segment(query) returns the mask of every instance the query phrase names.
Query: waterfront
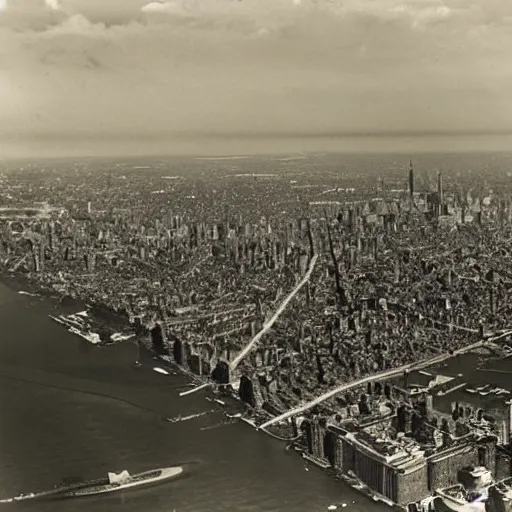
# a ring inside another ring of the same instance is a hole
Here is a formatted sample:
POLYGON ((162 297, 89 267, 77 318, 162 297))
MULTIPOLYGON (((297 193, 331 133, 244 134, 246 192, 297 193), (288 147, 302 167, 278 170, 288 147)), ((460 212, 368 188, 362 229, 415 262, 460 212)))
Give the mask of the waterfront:
MULTIPOLYGON (((272 187, 261 180, 225 185, 222 195, 257 197, 262 214, 268 206, 285 207, 271 198, 288 196, 290 212, 255 224, 244 220, 247 205, 228 201, 234 209, 231 221, 199 222, 212 199, 218 215, 217 182, 226 169, 192 171, 167 192, 178 201, 192 192, 199 201, 190 209, 168 210, 168 198, 150 201, 148 209, 138 207, 142 175, 136 169, 114 193, 100 182, 104 161, 72 178, 64 167, 56 171, 66 190, 78 182, 94 191, 96 209, 70 194, 57 214, 45 201, 52 184, 27 198, 24 193, 4 211, 3 266, 9 288, 0 297, 5 335, 0 352, 0 375, 3 385, 3 455, 6 472, 0 481, 1 498, 51 489, 67 478, 89 480, 126 469, 133 473, 170 465, 186 464, 187 476, 166 486, 110 498, 85 500, 76 506, 110 510, 118 504, 136 510, 326 510, 330 504, 346 505, 348 510, 382 509, 300 459, 292 450, 242 424, 228 424, 218 404, 207 402, 204 392, 178 398, 190 383, 184 375, 163 376, 152 369, 162 365, 143 353, 143 369, 135 369, 136 349, 134 342, 97 348, 49 319, 77 313, 92 303, 99 306, 98 325, 86 327, 107 337, 129 328, 111 310, 128 312, 138 332, 158 354, 167 352, 192 373, 210 373, 216 351, 234 366, 242 359, 251 379, 244 379, 243 399, 255 407, 279 412, 334 388, 336 384, 399 366, 414 357, 421 359, 472 344, 499 327, 508 329, 509 278, 510 198, 495 197, 489 186, 475 198, 479 209, 476 223, 466 223, 460 196, 471 202, 472 180, 469 171, 459 192, 452 171, 444 183, 437 173, 437 192, 414 192, 414 168, 409 168, 409 195, 390 188, 406 179, 401 168, 390 174, 377 209, 367 178, 338 172, 328 166, 323 172, 274 177, 272 187), (330 222, 322 224, 318 211, 310 211, 311 219, 299 219, 302 203, 294 188, 299 180, 309 200, 319 195, 362 186, 357 208, 347 194, 340 212, 333 206, 330 222), (273 312, 284 311, 268 336, 251 352, 249 341, 273 312), (334 296, 335 276, 329 271, 334 257, 349 292, 334 296), (441 199, 452 208, 450 237, 438 204, 441 199), (293 355, 294 365, 279 364, 279 352, 293 355), (409 210, 413 202, 421 200, 424 210, 420 217, 409 210), (295 296, 293 307, 283 307, 303 282, 306 289, 295 296), (258 367, 265 372, 265 383, 257 376, 258 367), (198 179, 205 196, 197 197, 198 179), (423 291, 410 282, 422 283, 423 291)), ((359 466, 358 478, 382 494, 378 463, 371 472, 354 456, 354 468, 326 449, 322 418, 311 418, 305 426, 308 453, 321 463, 345 472, 359 466)), ((324 405, 323 420, 354 413, 382 421, 378 388, 358 391, 370 394, 370 408, 365 414, 347 393, 324 405)), ((405 505, 448 483, 439 479, 427 486, 427 476, 415 483, 411 480, 392 487, 391 500, 405 505), (400 488, 417 490, 412 495, 397 494, 400 488)), ((463 372, 466 380, 478 356, 471 355, 448 362, 442 373, 463 372)), ((143 173, 146 196, 169 171, 159 166, 143 173)), ((429 442, 411 420, 400 427, 416 447, 429 442)), ((25 189, 27 175, 12 171, 6 195, 25 189)), ((75 508, 75 502, 18 505, 32 510, 75 508)), ((494 380, 503 373, 479 372, 478 380, 494 380)), ((498 164, 492 186, 504 178, 498 164)), ((461 421, 445 428, 467 428, 461 421)))
POLYGON ((384 508, 367 500, 313 466, 308 466, 293 452, 285 450, 284 445, 239 423, 215 427, 225 421, 220 410, 189 421, 173 423, 163 421, 164 417, 185 416, 214 409, 201 393, 180 399, 177 394, 187 386, 188 380, 182 376, 165 376, 152 371, 153 362, 149 357, 141 371, 130 368, 136 352, 132 344, 97 349, 67 332, 46 316, 56 311, 47 299, 20 295, 0 283, 0 318, 3 333, 0 345, 0 409, 0 449, 2 464, 0 472, 0 498, 52 488, 65 478, 80 477, 85 479, 103 476, 107 471, 127 469, 133 473, 156 467, 190 462, 188 474, 182 479, 167 485, 105 498, 93 498, 73 501, 27 502, 4 506, 5 509, 46 511, 89 510, 93 512, 121 509, 127 511, 218 511, 222 510, 257 511, 322 511, 332 503, 347 503, 347 510, 373 512, 384 508))

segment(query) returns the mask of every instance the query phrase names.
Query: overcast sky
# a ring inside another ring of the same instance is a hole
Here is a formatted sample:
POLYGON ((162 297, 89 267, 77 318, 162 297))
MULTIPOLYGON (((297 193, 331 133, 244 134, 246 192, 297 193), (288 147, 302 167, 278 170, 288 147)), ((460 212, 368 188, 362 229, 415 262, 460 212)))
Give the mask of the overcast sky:
POLYGON ((199 0, 145 1, 141 0, 0 0, 0 155, 74 154, 195 152, 292 151, 334 149, 377 149, 403 146, 420 149, 485 148, 512 147, 512 0, 199 0), (373 134, 368 140, 353 136, 362 133, 373 134))

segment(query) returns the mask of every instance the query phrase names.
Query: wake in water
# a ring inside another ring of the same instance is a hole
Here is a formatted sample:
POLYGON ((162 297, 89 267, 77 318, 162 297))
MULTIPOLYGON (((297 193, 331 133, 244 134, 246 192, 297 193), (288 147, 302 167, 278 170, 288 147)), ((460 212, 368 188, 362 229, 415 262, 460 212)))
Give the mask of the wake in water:
POLYGON ((66 492, 76 490, 82 488, 87 485, 90 485, 104 483, 104 479, 100 480, 93 480, 93 481, 77 483, 72 485, 66 485, 60 486, 48 491, 42 491, 34 493, 21 494, 18 496, 6 499, 1 499, 0 504, 4 504, 28 500, 48 498, 57 498, 66 492))
POLYGON ((210 414, 217 411, 216 409, 212 409, 212 410, 207 411, 182 417, 181 415, 176 416, 178 417, 171 418, 167 418, 167 421, 173 423, 181 422, 186 421, 210 414))
POLYGON ((203 427, 198 430, 203 431, 204 431, 216 429, 221 427, 230 425, 235 423, 237 422, 232 420, 230 421, 223 421, 217 424, 206 427, 203 427))
POLYGON ((224 412, 224 415, 227 419, 227 421, 225 420, 217 424, 201 428, 199 429, 202 431, 210 430, 219 428, 221 427, 230 425, 238 422, 242 417, 242 413, 230 414, 224 412))
POLYGON ((0 500, 0 504, 12 503, 18 501, 29 499, 36 497, 36 494, 32 493, 26 495, 22 494, 13 498, 5 499, 0 500))
POLYGON ((18 294, 23 295, 35 297, 40 297, 40 294, 34 293, 23 291, 18 291, 18 294))

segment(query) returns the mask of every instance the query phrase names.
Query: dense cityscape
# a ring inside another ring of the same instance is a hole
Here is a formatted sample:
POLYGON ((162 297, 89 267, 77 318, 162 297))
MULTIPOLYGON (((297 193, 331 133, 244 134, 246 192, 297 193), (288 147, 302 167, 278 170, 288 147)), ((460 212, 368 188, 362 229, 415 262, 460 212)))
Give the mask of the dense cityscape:
POLYGON ((54 296, 81 299, 92 311, 89 323, 62 318, 76 333, 100 345, 135 338, 164 361, 181 366, 200 384, 211 383, 218 392, 235 394, 247 407, 243 419, 288 442, 321 467, 331 468, 373 497, 401 506, 419 502, 436 490, 457 484, 464 467, 474 467, 464 478, 483 479, 476 469, 487 468, 498 481, 511 477, 509 389, 480 382, 473 385, 459 369, 467 362, 477 366, 509 354, 512 271, 509 264, 512 229, 512 194, 506 176, 491 177, 416 168, 414 161, 397 162, 363 176, 322 156, 275 157, 272 173, 257 160, 186 160, 179 175, 162 160, 148 165, 88 162, 77 164, 50 161, 42 171, 26 163, 2 171, 0 259, 4 275, 25 279, 54 296), (94 310, 108 311, 125 320, 125 336, 114 337, 115 328, 94 318, 94 310))
POLYGON ((512 512, 512 59, 512 1, 501 0, 0 0, 0 508, 33 512, 386 512, 512 512))

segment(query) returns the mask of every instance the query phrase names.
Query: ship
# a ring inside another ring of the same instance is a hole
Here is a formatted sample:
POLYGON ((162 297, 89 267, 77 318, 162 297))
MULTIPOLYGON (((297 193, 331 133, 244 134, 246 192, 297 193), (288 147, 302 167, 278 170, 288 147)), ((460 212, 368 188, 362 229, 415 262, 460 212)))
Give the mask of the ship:
POLYGON ((107 478, 100 482, 96 481, 90 485, 85 484, 79 488, 64 492, 57 497, 63 498, 82 497, 122 491, 135 488, 151 486, 165 482, 177 477, 183 473, 183 468, 180 466, 164 468, 148 471, 133 475, 131 475, 126 470, 118 474, 109 472, 107 478))
POLYGON ((184 472, 183 467, 179 466, 175 466, 151 470, 134 475, 130 475, 126 470, 118 474, 110 472, 106 478, 92 480, 85 482, 79 482, 70 484, 69 481, 64 481, 62 485, 58 486, 51 490, 25 494, 6 499, 0 499, 0 504, 7 503, 30 500, 53 499, 71 498, 105 494, 120 491, 129 490, 142 487, 146 487, 166 482, 179 476, 184 472))

